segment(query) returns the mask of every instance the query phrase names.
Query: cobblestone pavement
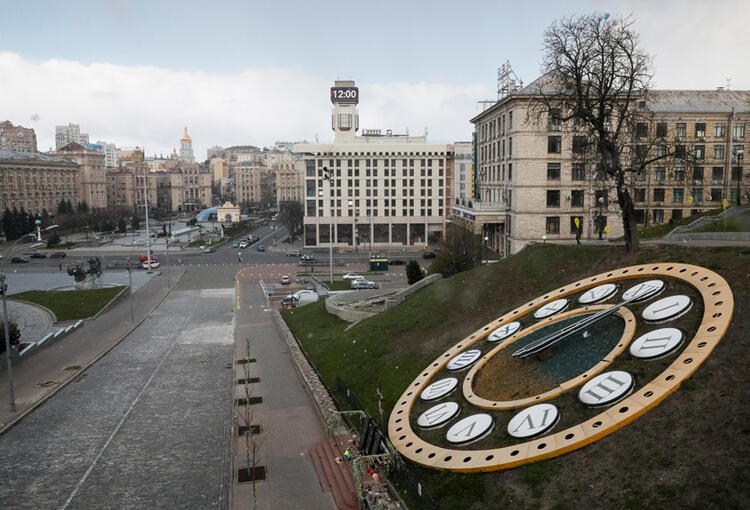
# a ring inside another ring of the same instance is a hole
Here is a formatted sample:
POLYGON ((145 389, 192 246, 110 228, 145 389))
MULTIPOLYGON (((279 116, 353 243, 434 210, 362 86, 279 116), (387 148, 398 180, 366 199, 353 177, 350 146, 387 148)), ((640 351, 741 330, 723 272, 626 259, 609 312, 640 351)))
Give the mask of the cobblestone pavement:
POLYGON ((0 437, 0 499, 4 508, 223 508, 228 505, 230 418, 232 341, 232 313, 233 289, 174 290, 155 312, 111 351, 40 407, 0 437))

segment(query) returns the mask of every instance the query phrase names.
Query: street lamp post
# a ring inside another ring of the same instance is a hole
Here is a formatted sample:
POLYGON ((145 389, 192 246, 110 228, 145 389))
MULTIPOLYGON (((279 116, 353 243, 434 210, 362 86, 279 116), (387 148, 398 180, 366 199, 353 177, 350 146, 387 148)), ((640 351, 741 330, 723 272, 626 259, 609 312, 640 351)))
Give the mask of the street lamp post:
POLYGON ((7 309, 7 303, 6 296, 7 292, 6 281, 6 276, 4 272, 0 272, 0 291, 2 291, 3 318, 3 322, 5 341, 6 357, 8 374, 9 394, 9 401, 10 411, 15 412, 16 408, 12 369, 11 352, 11 346, 9 332, 9 323, 7 309))
POLYGON ((151 254, 150 235, 149 226, 148 203, 148 196, 147 177, 148 169, 144 167, 144 193, 145 215, 146 234, 147 252, 147 274, 152 274, 151 261, 151 254))
POLYGON ((599 241, 603 239, 604 225, 603 213, 602 212, 605 201, 604 197, 600 196, 597 201, 599 208, 596 227, 597 227, 599 241))
POLYGON ((743 173, 742 164, 744 153, 744 149, 739 149, 735 151, 735 155, 737 162, 737 171, 738 169, 737 178, 736 201, 736 205, 739 206, 741 205, 741 182, 743 173))
MULTIPOLYGON (((329 187, 329 209, 330 213, 329 224, 329 259, 330 279, 330 283, 333 284, 333 229, 334 207, 333 202, 334 198, 333 189, 333 178, 332 174, 333 170, 329 171, 325 166, 323 170, 324 179, 328 181, 329 187)), ((319 190, 322 197, 323 190, 319 190)))
MULTIPOLYGON (((36 228, 36 232, 27 233, 15 240, 8 249, 3 256, 0 256, 0 293, 2 297, 3 319, 3 330, 5 338, 6 359, 8 374, 9 396, 9 406, 11 412, 16 412, 16 407, 12 369, 11 348, 9 326, 9 321, 7 309, 7 294, 6 275, 4 269, 4 262, 6 258, 12 256, 13 250, 17 243, 29 236, 36 236, 37 242, 41 243, 41 222, 37 219, 36 228)), ((51 225, 44 229, 44 232, 58 227, 58 225, 51 225)))

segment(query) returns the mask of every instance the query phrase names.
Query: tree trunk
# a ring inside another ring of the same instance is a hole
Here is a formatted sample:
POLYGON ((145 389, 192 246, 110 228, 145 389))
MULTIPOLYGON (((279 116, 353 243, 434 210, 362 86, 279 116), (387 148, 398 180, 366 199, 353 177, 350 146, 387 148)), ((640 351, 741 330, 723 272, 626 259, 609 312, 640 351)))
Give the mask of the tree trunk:
POLYGON ((617 195, 618 203, 621 209, 622 220, 624 232, 625 248, 628 253, 638 252, 639 248, 639 238, 634 203, 627 187, 618 178, 617 189, 617 195))

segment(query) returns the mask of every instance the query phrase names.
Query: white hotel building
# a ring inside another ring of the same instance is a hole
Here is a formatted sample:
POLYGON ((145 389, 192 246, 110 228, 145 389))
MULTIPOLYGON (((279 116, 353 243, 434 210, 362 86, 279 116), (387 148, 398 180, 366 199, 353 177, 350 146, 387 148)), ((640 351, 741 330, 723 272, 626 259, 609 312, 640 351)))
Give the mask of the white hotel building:
POLYGON ((384 135, 378 130, 366 130, 358 137, 359 121, 357 106, 360 92, 353 81, 336 81, 330 92, 333 105, 332 126, 335 136, 333 144, 296 144, 293 149, 304 176, 304 243, 306 247, 334 247, 375 251, 380 248, 393 248, 409 246, 427 247, 430 243, 442 237, 453 198, 453 144, 428 144, 425 136, 393 135, 389 130, 384 135))

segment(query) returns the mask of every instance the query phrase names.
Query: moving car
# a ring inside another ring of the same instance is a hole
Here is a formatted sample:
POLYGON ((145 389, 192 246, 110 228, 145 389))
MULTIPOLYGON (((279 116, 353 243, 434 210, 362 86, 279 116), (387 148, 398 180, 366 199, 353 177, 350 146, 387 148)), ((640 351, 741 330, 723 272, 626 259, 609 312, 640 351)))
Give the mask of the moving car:
POLYGON ((355 273, 348 273, 342 276, 343 280, 355 280, 364 279, 364 277, 355 273))
POLYGON ((29 261, 29 259, 25 257, 15 256, 16 257, 12 257, 10 260, 11 263, 28 263, 29 261))
POLYGON ((284 285, 286 285, 290 284, 290 277, 287 275, 283 275, 281 278, 280 283, 284 285))
POLYGON ((389 266, 390 265, 405 265, 405 261, 400 259, 392 259, 388 261, 389 266))
MULTIPOLYGON (((147 261, 148 259, 147 255, 140 255, 139 257, 139 261, 142 262, 142 263, 147 261)), ((155 262, 158 262, 158 257, 152 254, 151 257, 152 268, 155 262)))
POLYGON ((159 262, 152 259, 150 263, 147 261, 142 262, 142 268, 145 269, 155 269, 159 267, 160 263, 159 262))
POLYGON ((59 252, 54 252, 50 254, 50 258, 64 258, 66 257, 66 253, 61 251, 57 251, 59 252))
POLYGON ((216 248, 212 247, 207 247, 203 250, 205 254, 206 253, 212 253, 216 252, 216 248))
POLYGON ((378 289, 378 284, 372 281, 367 280, 363 279, 360 279, 351 281, 351 288, 356 290, 363 289, 378 289))
POLYGON ((422 255, 424 259, 432 259, 436 258, 436 252, 426 251, 422 255))
POLYGON ((46 258, 47 256, 47 254, 46 253, 34 252, 29 255, 30 258, 46 258))
POLYGON ((286 256, 291 257, 299 257, 301 253, 300 254, 300 250, 290 250, 286 252, 286 256))
POLYGON ((256 248, 257 251, 262 252, 266 251, 266 247, 263 245, 258 245, 256 248))

